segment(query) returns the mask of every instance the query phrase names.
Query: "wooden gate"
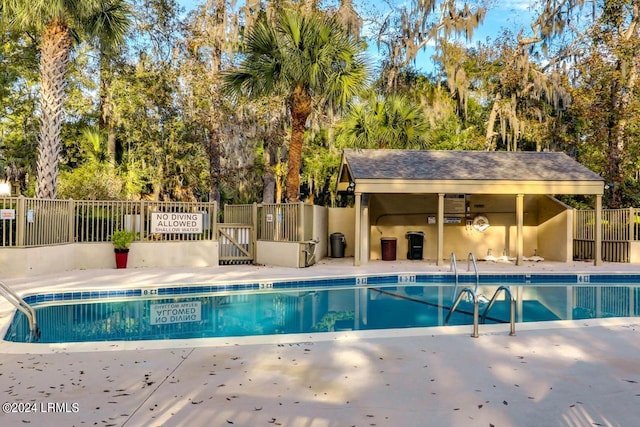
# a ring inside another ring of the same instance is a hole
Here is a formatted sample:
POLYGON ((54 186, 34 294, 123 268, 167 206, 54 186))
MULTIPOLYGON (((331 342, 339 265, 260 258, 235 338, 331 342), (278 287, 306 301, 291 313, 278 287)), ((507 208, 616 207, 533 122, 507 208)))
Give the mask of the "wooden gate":
POLYGON ((253 263, 255 254, 255 239, 254 228, 252 225, 240 224, 228 224, 222 223, 217 225, 217 230, 219 246, 219 264, 223 265, 236 264, 249 264, 253 263))
MULTIPOLYGON (((632 258, 633 247, 640 239, 640 213, 637 208, 627 208, 623 209, 602 209, 602 241, 601 252, 603 261, 629 263, 632 258)), ((576 210, 574 216, 574 234, 573 245, 574 259, 593 259, 595 255, 595 210, 576 210)))

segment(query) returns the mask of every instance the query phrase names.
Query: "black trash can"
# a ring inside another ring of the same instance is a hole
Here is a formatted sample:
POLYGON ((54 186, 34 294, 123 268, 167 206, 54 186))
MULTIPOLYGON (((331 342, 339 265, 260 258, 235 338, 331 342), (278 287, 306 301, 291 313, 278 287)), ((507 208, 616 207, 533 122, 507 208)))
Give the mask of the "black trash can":
POLYGON ((381 246, 382 260, 391 261, 396 260, 396 256, 397 240, 395 237, 381 237, 381 246))
POLYGON ((344 258, 345 242, 345 237, 343 233, 336 232, 330 235, 331 257, 334 258, 344 258))
POLYGON ((423 252, 424 232, 416 231, 410 231, 406 233, 406 237, 408 240, 408 248, 407 259, 412 260, 423 260, 423 252))

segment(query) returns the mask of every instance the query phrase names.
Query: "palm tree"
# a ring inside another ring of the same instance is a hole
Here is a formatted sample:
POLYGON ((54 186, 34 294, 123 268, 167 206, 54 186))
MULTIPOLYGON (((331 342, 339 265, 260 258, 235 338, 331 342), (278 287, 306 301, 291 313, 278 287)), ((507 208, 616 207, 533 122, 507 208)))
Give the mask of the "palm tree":
POLYGON ((123 37, 127 30, 130 22, 129 18, 130 12, 128 4, 125 0, 100 1, 101 11, 92 15, 87 22, 94 38, 93 43, 99 53, 100 83, 99 92, 99 106, 100 110, 99 121, 99 129, 107 135, 107 148, 110 160, 114 165, 116 161, 116 129, 114 115, 114 108, 112 92, 113 75, 112 71, 114 59, 118 55, 123 37))
POLYGON ((367 74, 363 56, 364 47, 350 36, 336 20, 320 12, 304 12, 282 8, 276 11, 272 21, 263 15, 247 36, 244 59, 237 70, 227 72, 223 75, 225 91, 233 95, 243 94, 251 98, 279 95, 285 95, 288 100, 288 106, 292 127, 288 150, 286 197, 288 202, 299 201, 300 174, 303 140, 308 118, 315 108, 322 106, 336 109, 345 107, 354 96, 365 87, 367 74))
POLYGON ((122 0, 1 0, 2 18, 15 28, 25 30, 35 30, 41 33, 40 56, 40 134, 38 144, 37 175, 36 195, 40 198, 55 198, 57 192, 58 164, 61 148, 61 129, 63 121, 63 105, 69 59, 73 44, 77 36, 99 36, 104 40, 115 42, 121 41, 127 28, 129 13, 127 4, 122 0))
POLYGON ((390 95, 382 99, 375 94, 366 101, 368 102, 355 105, 351 108, 340 126, 338 141, 342 146, 362 148, 396 148, 411 149, 425 148, 427 144, 427 134, 429 130, 429 124, 422 109, 408 98, 400 95, 390 95))

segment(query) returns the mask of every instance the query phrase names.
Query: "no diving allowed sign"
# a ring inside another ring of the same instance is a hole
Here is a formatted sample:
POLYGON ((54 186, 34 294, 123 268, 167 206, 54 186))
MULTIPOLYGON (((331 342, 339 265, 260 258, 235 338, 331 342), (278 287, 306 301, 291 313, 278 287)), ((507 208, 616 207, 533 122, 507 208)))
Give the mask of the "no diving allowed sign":
POLYGON ((203 229, 203 213, 174 213, 152 212, 151 215, 151 233, 166 234, 181 234, 202 233, 203 229))
POLYGON ((162 304, 151 304, 150 323, 152 325, 170 324, 188 322, 201 321, 201 301, 193 301, 191 302, 170 303, 162 304))

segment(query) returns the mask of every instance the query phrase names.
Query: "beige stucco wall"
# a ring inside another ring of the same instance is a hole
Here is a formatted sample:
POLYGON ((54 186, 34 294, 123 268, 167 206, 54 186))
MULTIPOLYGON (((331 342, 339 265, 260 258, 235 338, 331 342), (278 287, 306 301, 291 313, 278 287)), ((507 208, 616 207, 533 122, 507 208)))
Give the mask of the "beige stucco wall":
MULTIPOLYGON (((459 259, 466 259, 469 252, 473 252, 477 259, 482 259, 490 249, 493 256, 501 256, 504 252, 511 257, 516 257, 517 227, 515 210, 516 200, 515 196, 495 195, 468 195, 470 213, 469 219, 481 214, 489 220, 490 226, 486 231, 480 232, 467 225, 464 214, 453 214, 445 213, 445 217, 463 216, 460 224, 444 224, 444 255, 447 259, 453 251, 459 259)), ((397 259, 407 259, 408 243, 406 236, 407 231, 421 231, 425 233, 423 258, 434 260, 437 255, 437 225, 428 223, 428 217, 437 218, 437 195, 389 194, 371 195, 370 204, 370 225, 371 259, 377 260, 381 259, 381 237, 397 237, 397 259)), ((524 196, 524 211, 523 246, 524 256, 532 256, 537 249, 538 255, 550 260, 567 260, 567 250, 571 251, 571 236, 567 234, 567 210, 566 206, 546 196, 524 196), (542 230, 550 235, 561 234, 562 240, 547 246, 548 238, 540 240, 541 220, 543 225, 542 230)))
MULTIPOLYGON (((485 232, 479 232, 472 227, 445 225, 444 244, 444 254, 448 258, 452 252, 456 254, 456 259, 466 259, 469 253, 473 252, 478 260, 483 259, 490 251, 491 255, 498 257, 504 254, 515 258, 517 249, 517 227, 515 214, 485 214, 491 225, 485 232)), ((526 256, 532 255, 537 246, 537 228, 533 226, 524 226, 523 231, 523 251, 526 256)), ((435 249, 431 258, 435 258, 435 249)))
MULTIPOLYGON (((77 243, 73 244, 44 247, 0 249, 0 269, 4 278, 11 278, 28 277, 43 274, 50 274, 81 269, 115 268, 115 259, 113 251, 113 246, 109 243, 77 243)), ((131 247, 128 260, 128 268, 149 267, 210 267, 218 265, 218 243, 214 241, 196 241, 192 242, 134 242, 131 247)))
POLYGON ((209 267, 218 265, 218 242, 214 241, 185 241, 181 242, 133 242, 129 255, 129 262, 132 267, 209 267))
POLYGON ((569 262, 573 260, 573 211, 569 209, 558 213, 539 225, 538 230, 539 235, 538 242, 538 254, 548 260, 563 262, 569 262))
MULTIPOLYGON (((19 248, 6 248, 0 249, 0 270, 2 273, 2 279, 17 278, 56 273, 75 269, 75 256, 77 244, 70 244, 51 247, 19 248)), ((113 258, 113 245, 104 245, 111 248, 111 253, 113 258)))
POLYGON ((637 264, 640 263, 640 242, 633 241, 629 243, 629 262, 633 264, 637 264))
MULTIPOLYGON (((495 256, 500 256, 504 253, 514 257, 516 253, 517 226, 515 220, 515 214, 485 214, 491 225, 486 231, 480 232, 465 224, 444 224, 444 253, 447 260, 452 252, 456 254, 457 259, 465 259, 470 252, 474 253, 477 259, 481 259, 490 252, 495 256)), ((409 218, 398 218, 395 224, 390 224, 371 228, 371 259, 381 259, 381 237, 397 237, 397 259, 407 259, 408 246, 409 242, 405 234, 410 231, 420 231, 425 232, 423 252, 423 259, 435 259, 437 254, 437 225, 423 224, 416 224, 409 220, 404 224, 397 224, 409 218)), ((524 255, 532 255, 537 246, 537 226, 524 226, 524 255)))
MULTIPOLYGON (((305 244, 298 242, 284 242, 258 241, 256 244, 256 263, 262 265, 284 266, 285 267, 300 268, 305 267, 305 256, 303 252, 305 248, 305 244)), ((315 259, 316 262, 327 256, 328 239, 327 230, 329 219, 329 211, 326 207, 306 205, 305 210, 304 224, 306 240, 318 240, 315 259)))
POLYGON ((538 246, 538 254, 548 260, 564 262, 569 262, 573 260, 573 210, 553 197, 540 197, 539 206, 538 246))
POLYGON ((262 265, 289 267, 295 268, 304 267, 304 262, 301 258, 301 252, 303 249, 303 245, 298 242, 284 242, 258 241, 256 244, 256 263, 262 265))
MULTIPOLYGON (((72 261, 73 259, 73 265, 65 270, 84 269, 91 269, 112 268, 116 268, 113 246, 107 243, 84 243, 80 244, 64 245, 73 250, 72 261)), ((134 268, 134 264, 130 261, 133 256, 130 249, 130 253, 127 265, 129 267, 134 268)), ((50 247, 46 249, 53 250, 60 247, 50 247)))
POLYGON ((354 256, 355 240, 355 208, 328 208, 328 228, 327 239, 329 239, 331 234, 334 233, 339 232, 344 234, 346 243, 345 248, 345 257, 350 257, 354 256))
POLYGON ((314 205, 313 208, 313 225, 311 238, 314 240, 320 240, 316 248, 316 262, 323 258, 327 257, 328 245, 328 233, 327 235, 329 217, 328 208, 314 205))
POLYGON ((433 259, 436 255, 436 249, 437 226, 428 224, 428 217, 437 217, 437 195, 418 195, 390 194, 386 195, 372 195, 369 200, 370 218, 370 244, 371 248, 370 257, 373 261, 381 259, 381 237, 395 237, 397 241, 396 259, 407 259, 408 241, 405 236, 408 231, 421 231, 425 233, 423 255, 425 259, 433 259))

